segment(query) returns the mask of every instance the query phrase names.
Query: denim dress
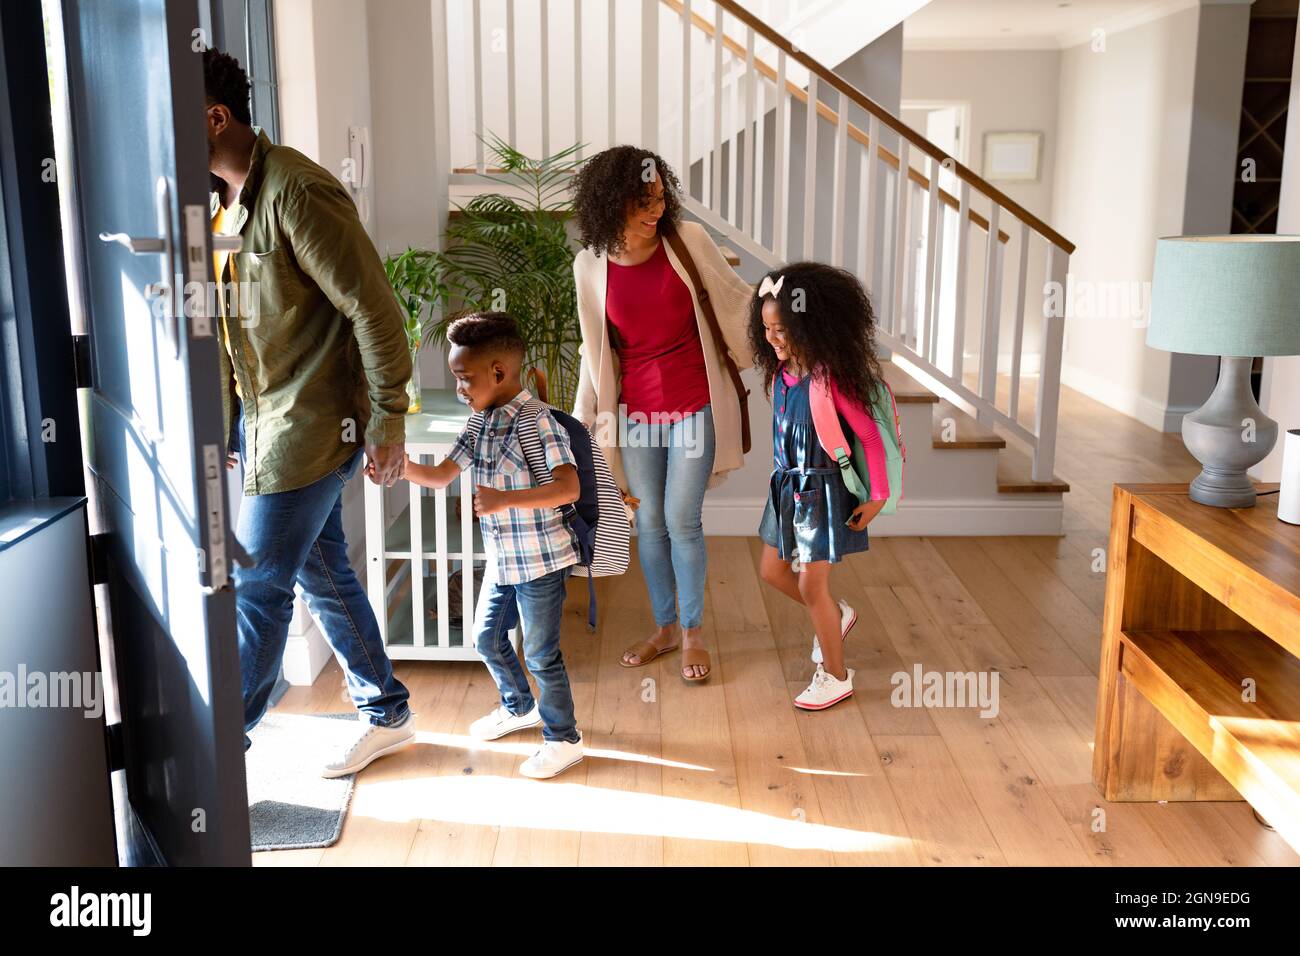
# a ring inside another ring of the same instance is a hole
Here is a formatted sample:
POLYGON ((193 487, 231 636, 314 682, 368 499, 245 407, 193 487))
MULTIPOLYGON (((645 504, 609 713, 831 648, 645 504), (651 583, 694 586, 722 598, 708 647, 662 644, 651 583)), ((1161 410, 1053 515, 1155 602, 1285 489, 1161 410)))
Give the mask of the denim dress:
MULTIPOLYGON (((811 413, 808 375, 793 385, 786 385, 783 373, 777 373, 773 390, 773 426, 774 468, 770 480, 769 494, 758 534, 764 542, 777 550, 782 561, 797 558, 802 564, 817 561, 839 562, 848 554, 868 550, 868 530, 854 531, 845 524, 858 504, 856 497, 846 488, 837 465, 819 444, 811 413)), ((852 433, 844 426, 845 435, 852 433)))

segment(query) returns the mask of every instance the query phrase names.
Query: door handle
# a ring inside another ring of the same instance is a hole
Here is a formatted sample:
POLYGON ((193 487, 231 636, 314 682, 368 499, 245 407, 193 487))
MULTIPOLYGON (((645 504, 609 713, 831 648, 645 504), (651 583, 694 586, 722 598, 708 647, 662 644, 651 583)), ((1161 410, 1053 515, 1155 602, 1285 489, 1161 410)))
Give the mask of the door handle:
POLYGON ((160 255, 162 259, 161 277, 159 282, 148 284, 143 291, 146 297, 155 296, 163 297, 166 301, 165 310, 166 334, 172 346, 174 358, 180 359, 180 312, 182 308, 182 297, 174 293, 172 274, 175 246, 169 183, 165 176, 160 176, 156 183, 155 192, 156 210, 161 236, 153 237, 134 237, 124 233, 100 232, 99 237, 103 242, 120 244, 135 255, 160 255))

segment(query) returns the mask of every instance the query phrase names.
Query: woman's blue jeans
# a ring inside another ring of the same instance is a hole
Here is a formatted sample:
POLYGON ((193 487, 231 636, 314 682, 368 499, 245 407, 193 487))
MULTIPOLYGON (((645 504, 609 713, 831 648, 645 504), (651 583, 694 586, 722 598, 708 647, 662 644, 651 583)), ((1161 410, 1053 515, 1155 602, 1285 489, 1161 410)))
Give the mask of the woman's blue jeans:
MULTIPOLYGON (((342 522, 342 491, 361 463, 363 451, 359 448, 348 461, 309 486, 284 492, 244 497, 241 501, 236 536, 256 563, 253 568, 234 568, 237 629, 244 706, 245 750, 252 744, 247 734, 263 717, 280 670, 292 614, 296 583, 347 676, 347 685, 355 706, 371 723, 386 726, 401 723, 409 713, 409 692, 393 673, 371 605, 349 561, 342 522)), ((238 424, 239 450, 244 446, 242 415, 238 424)))
POLYGON ((641 499, 636 514, 637 546, 642 571, 647 585, 656 627, 667 627, 680 619, 682 628, 695 628, 702 623, 707 559, 702 523, 702 506, 715 455, 715 434, 710 405, 696 413, 657 422, 624 417, 622 424, 624 440, 621 457, 631 496, 641 499))

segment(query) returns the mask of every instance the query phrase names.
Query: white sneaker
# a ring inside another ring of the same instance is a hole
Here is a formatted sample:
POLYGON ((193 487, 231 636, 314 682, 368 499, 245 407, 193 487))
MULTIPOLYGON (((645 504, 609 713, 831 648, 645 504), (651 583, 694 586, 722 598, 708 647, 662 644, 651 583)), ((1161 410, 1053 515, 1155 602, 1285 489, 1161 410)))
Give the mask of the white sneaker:
POLYGON ((855 671, 847 668, 847 679, 842 681, 837 679, 819 664, 810 684, 794 701, 796 707, 806 710, 824 710, 853 694, 852 681, 855 671))
POLYGON ((335 778, 359 772, 376 759, 398 751, 413 742, 415 738, 415 727, 413 715, 409 713, 401 724, 391 727, 368 724, 365 730, 346 752, 323 767, 322 776, 326 778, 335 778))
MULTIPOLYGON (((837 602, 841 612, 841 631, 842 639, 846 637, 856 623, 857 618, 856 611, 842 599, 837 602)), ((812 662, 819 665, 823 663, 822 649, 815 633, 811 655, 812 662)))
POLYGON ((520 774, 535 779, 544 779, 556 776, 582 760, 584 755, 583 744, 581 737, 578 742, 548 741, 531 757, 520 766, 520 774))
POLYGON ((469 729, 471 735, 480 740, 494 740, 519 730, 537 726, 542 723, 538 704, 535 703, 532 709, 524 714, 518 716, 511 714, 503 704, 487 715, 473 722, 469 729))

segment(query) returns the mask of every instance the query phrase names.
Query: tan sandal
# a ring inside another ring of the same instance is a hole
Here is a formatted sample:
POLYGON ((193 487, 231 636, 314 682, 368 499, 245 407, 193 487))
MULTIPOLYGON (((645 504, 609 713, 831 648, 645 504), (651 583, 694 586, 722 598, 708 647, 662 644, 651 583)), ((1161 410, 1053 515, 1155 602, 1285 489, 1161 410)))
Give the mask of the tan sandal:
POLYGON ((658 657, 676 650, 680 647, 680 643, 666 648, 661 648, 648 641, 642 641, 627 649, 621 657, 619 662, 621 666, 630 668, 643 666, 649 664, 658 657), (636 655, 640 660, 635 663, 629 662, 626 658, 630 655, 636 655))
POLYGON ((690 682, 700 682, 708 679, 711 674, 711 660, 707 649, 700 647, 684 648, 682 659, 682 670, 691 667, 704 667, 707 671, 701 676, 688 676, 684 673, 682 674, 683 680, 690 682))

